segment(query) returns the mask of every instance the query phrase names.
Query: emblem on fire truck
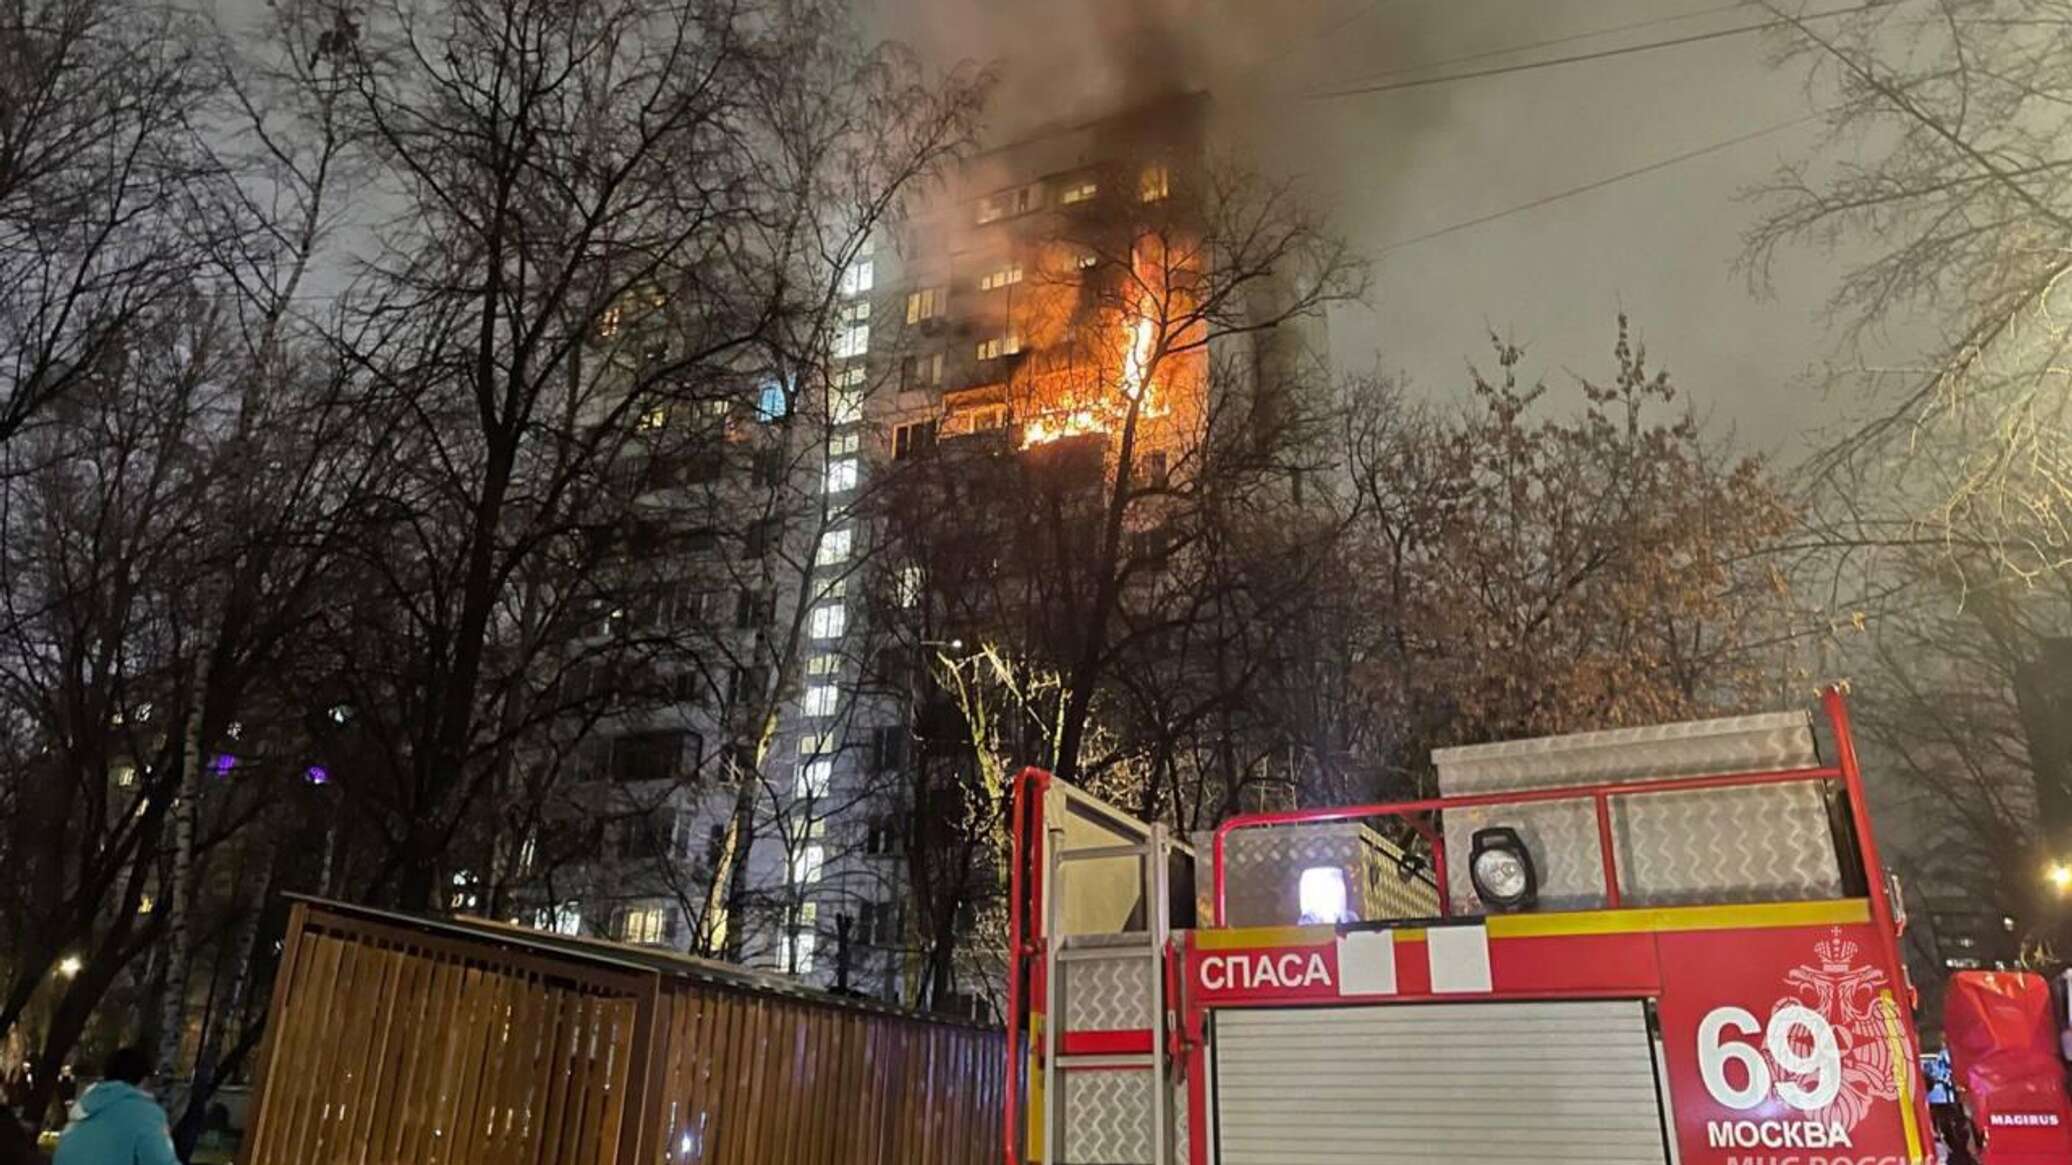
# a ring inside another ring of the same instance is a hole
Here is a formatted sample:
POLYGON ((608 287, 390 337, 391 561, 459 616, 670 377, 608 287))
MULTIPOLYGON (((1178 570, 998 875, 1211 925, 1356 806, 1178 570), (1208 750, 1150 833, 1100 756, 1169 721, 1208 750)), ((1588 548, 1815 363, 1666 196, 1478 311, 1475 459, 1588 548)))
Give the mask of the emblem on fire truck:
POLYGON ((1812 1081, 1809 1088, 1820 1095, 1832 1090, 1832 1099, 1807 1114, 1817 1122, 1854 1129, 1877 1103, 1899 1099, 1899 1079, 1887 1009, 1892 1006, 1884 994, 1888 984, 1885 971, 1857 960, 1861 948, 1835 928, 1827 939, 1814 945, 1814 959, 1785 973, 1789 993, 1772 1005, 1772 1022, 1789 1009, 1806 1009, 1824 1019, 1829 1035, 1802 1028, 1791 1033, 1786 1048, 1772 1047, 1769 1059, 1778 1077, 1812 1081), (1823 1087, 1817 1076, 1832 1072, 1835 1083, 1823 1087))

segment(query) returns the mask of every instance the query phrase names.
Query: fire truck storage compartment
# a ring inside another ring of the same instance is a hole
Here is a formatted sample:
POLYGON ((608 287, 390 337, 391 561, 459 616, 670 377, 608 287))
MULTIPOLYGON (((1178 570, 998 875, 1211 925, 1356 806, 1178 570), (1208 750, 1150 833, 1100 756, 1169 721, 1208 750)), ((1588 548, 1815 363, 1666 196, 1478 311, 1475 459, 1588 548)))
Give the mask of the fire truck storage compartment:
POLYGON ((1213 1020, 1215 1139, 1221 1165, 1500 1165, 1574 1161, 1660 1164, 1669 1160, 1653 1042, 1644 1003, 1638 1000, 1408 1004, 1353 1007, 1239 1009, 1219 1011, 1213 1020))
MULTIPOLYGON (((1829 899, 1844 896, 1845 880, 1834 830, 1833 808, 1815 783, 1788 784, 1618 796, 1608 801, 1624 906, 1648 906, 1829 899)), ((1790 711, 1441 749, 1432 752, 1441 797, 1721 774, 1778 772, 1819 767, 1819 755, 1810 714, 1790 711)), ((1449 809, 1443 819, 1449 865, 1464 871, 1475 830, 1508 825, 1523 837, 1538 868, 1540 909, 1598 909, 1607 905, 1594 805, 1587 799, 1449 809)), ((1460 875, 1449 882, 1453 909, 1461 914, 1480 910, 1469 878, 1460 875)))

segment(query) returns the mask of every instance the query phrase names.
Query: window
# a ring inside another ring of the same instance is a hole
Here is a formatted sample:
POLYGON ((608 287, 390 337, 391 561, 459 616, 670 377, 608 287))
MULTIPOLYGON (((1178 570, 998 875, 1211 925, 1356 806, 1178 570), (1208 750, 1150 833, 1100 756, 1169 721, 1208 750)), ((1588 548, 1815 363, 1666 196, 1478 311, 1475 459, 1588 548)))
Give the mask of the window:
POLYGON ((1146 453, 1144 461, 1144 479, 1152 488, 1165 488, 1169 482, 1169 473, 1167 453, 1163 450, 1154 450, 1146 453))
POLYGON ((1060 203, 1066 205, 1073 205, 1090 201, 1099 193, 1098 183, 1091 179, 1083 179, 1066 187, 1060 194, 1060 203))
POLYGON ((858 479, 858 461, 853 458, 845 458, 831 462, 827 467, 825 489, 827 493, 832 494, 847 492, 856 488, 858 479))
POLYGON ((812 757, 822 755, 830 751, 830 742, 828 737, 822 734, 808 733, 801 736, 798 743, 798 752, 801 757, 812 757))
POLYGON ((817 653, 807 658, 806 673, 810 676, 825 676, 835 673, 839 666, 839 656, 833 653, 817 653))
POLYGON ((1076 263, 1079 270, 1089 270, 1099 265, 1101 259, 1097 253, 1091 251, 1082 252, 1077 256, 1076 263))
POLYGON ((840 326, 836 332, 832 355, 837 359, 851 359, 864 356, 868 352, 870 340, 870 329, 867 323, 840 326))
POLYGON ((757 407, 758 419, 765 422, 770 422, 781 419, 789 413, 788 394, 783 384, 776 382, 771 382, 763 387, 759 395, 757 407))
POLYGON ((807 762, 799 767, 796 791, 800 797, 819 798, 827 796, 831 786, 832 760, 821 759, 807 762))
POLYGON ((937 422, 931 419, 898 426, 894 431, 893 454, 895 460, 901 460, 920 455, 935 446, 937 433, 937 422))
POLYGON ((903 764, 906 756, 907 732, 903 725, 874 727, 872 735, 870 764, 872 772, 883 772, 897 769, 903 764))
POLYGON ((610 746, 610 774, 613 780, 621 782, 657 781, 674 779, 682 769, 689 734, 678 731, 650 731, 628 734, 612 740, 610 746))
POLYGON ((906 317, 908 324, 917 324, 943 315, 947 306, 947 287, 929 287, 910 293, 907 298, 906 317))
POLYGON ((981 199, 978 204, 976 218, 978 223, 982 225, 1009 217, 1029 213, 1041 205, 1041 184, 1031 184, 981 199))
POLYGON ((740 703, 759 697, 767 691, 767 670, 762 667, 735 667, 730 670, 728 699, 730 703, 740 703))
POLYGON ((936 352, 926 355, 905 357, 900 364, 901 388, 905 390, 937 386, 941 384, 944 366, 944 353, 936 352))
POLYGON ((803 714, 812 717, 828 717, 834 715, 836 709, 838 694, 837 689, 831 685, 814 685, 806 687, 802 701, 803 714))
MULTIPOLYGON (((854 425, 862 419, 863 395, 861 388, 837 387, 829 391, 829 415, 830 423, 837 426, 854 425)), ((851 370, 859 373, 863 370, 859 367, 851 370)))
POLYGON ((793 885, 802 887, 816 884, 821 880, 825 859, 825 847, 818 843, 810 843, 801 847, 793 856, 791 872, 793 885))
POLYGON ((979 284, 980 291, 990 291, 1005 288, 1022 282, 1024 276, 1023 269, 1020 264, 1011 264, 982 275, 979 284))
POLYGON ((961 409, 947 417, 943 427, 945 433, 952 435, 966 435, 998 429, 1007 424, 1007 410, 1004 404, 996 403, 961 409))
POLYGON ((114 767, 112 775, 114 783, 118 788, 128 789, 136 787, 138 783, 138 772, 136 766, 132 764, 121 764, 114 767))
POLYGON ((846 594, 847 588, 847 577, 843 576, 834 578, 824 583, 818 592, 816 601, 823 601, 843 598, 846 594))
POLYGON ((897 852, 897 831, 892 819, 885 817, 878 817, 870 822, 866 838, 865 852, 870 855, 887 855, 897 852))
POLYGON ((831 603, 814 608, 810 618, 810 634, 813 639, 820 640, 838 638, 844 633, 846 625, 846 616, 845 607, 839 603, 831 603))
POLYGON ((855 433, 851 432, 831 437, 828 444, 828 454, 832 457, 845 456, 855 453, 860 446, 860 437, 855 433))
POLYGON ((852 546, 851 531, 845 529, 826 531, 819 541, 814 565, 823 566, 841 563, 848 559, 852 546))
POLYGON ((1170 195, 1170 169, 1165 163, 1157 163, 1145 167, 1140 178, 1140 201, 1147 203, 1162 201, 1170 195))
POLYGON ((855 297, 873 289, 874 283, 874 263, 871 258, 865 257, 852 262, 843 272, 839 284, 839 294, 845 297, 855 297))
POLYGON ((811 930, 799 930, 791 934, 788 950, 789 972, 801 975, 811 974, 814 968, 814 954, 817 935, 811 930))
POLYGON ((911 608, 918 605, 924 584, 923 568, 917 565, 908 565, 901 568, 896 581, 895 596, 898 605, 903 608, 911 608))
POLYGON ((563 935, 575 936, 581 933, 582 917, 579 902, 572 900, 535 912, 535 927, 563 935))
POLYGON ((619 929, 621 940, 629 943, 654 944, 662 941, 665 926, 666 908, 658 903, 627 907, 622 914, 619 929))
POLYGON ((641 431, 650 431, 662 429, 667 425, 669 418, 669 410, 667 404, 658 404, 643 411, 637 422, 637 429, 641 431))
POLYGON ((991 360, 1019 353, 1022 349, 1022 340, 1017 332, 1010 332, 1000 336, 990 337, 979 342, 977 346, 977 359, 982 360, 991 360))
POLYGON ((736 593, 735 625, 739 630, 770 626, 775 620, 775 596, 773 592, 757 592, 746 588, 736 593))

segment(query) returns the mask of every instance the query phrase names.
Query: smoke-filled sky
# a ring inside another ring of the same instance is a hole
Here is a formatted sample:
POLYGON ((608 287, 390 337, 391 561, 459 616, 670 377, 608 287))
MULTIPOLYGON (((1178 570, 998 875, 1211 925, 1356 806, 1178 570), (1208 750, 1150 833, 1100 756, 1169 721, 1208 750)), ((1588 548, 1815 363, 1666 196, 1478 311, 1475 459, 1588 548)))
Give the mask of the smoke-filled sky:
POLYGON ((1333 317, 1332 352, 1341 370, 1401 373, 1429 397, 1459 397, 1470 358, 1487 363, 1489 328, 1527 345, 1530 364, 1560 386, 1573 372, 1608 380, 1616 316, 1620 310, 1720 433, 1791 460, 1855 403, 1828 393, 1819 371, 1837 351, 1821 313, 1836 260, 1813 252, 1793 255, 1775 271, 1775 295, 1758 297, 1732 265, 1755 209, 1739 195, 1814 140, 1813 105, 1798 67, 1771 68, 1767 38, 1748 34, 1561 66, 1322 100, 1309 94, 1368 83, 1394 83, 1683 37, 1756 22, 1761 9, 1714 0, 859 0, 875 32, 907 41, 936 63, 998 63, 1003 75, 993 120, 1004 136, 1021 126, 1096 113, 1133 97, 1181 86, 1210 89, 1228 131, 1259 148, 1271 167, 1302 177, 1376 269, 1372 305, 1333 317), (1426 235, 1716 145, 1702 156, 1430 239, 1426 235), (1647 25, 1600 37, 1587 34, 1642 22, 1647 25))

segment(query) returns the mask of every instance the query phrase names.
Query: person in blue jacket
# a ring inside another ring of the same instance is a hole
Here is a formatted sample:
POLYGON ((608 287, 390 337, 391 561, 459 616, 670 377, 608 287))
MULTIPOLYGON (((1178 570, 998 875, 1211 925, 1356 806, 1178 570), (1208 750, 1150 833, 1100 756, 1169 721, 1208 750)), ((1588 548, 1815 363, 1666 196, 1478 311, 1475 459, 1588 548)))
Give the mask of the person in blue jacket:
POLYGON ((154 1098, 140 1087, 152 1070, 150 1059, 140 1048, 128 1047, 116 1051, 107 1062, 103 1079, 86 1090, 77 1100, 56 1151, 52 1165, 179 1165, 170 1137, 168 1117, 154 1098))

